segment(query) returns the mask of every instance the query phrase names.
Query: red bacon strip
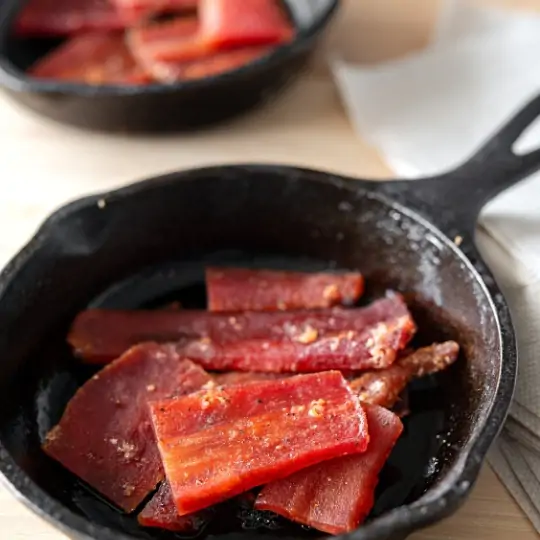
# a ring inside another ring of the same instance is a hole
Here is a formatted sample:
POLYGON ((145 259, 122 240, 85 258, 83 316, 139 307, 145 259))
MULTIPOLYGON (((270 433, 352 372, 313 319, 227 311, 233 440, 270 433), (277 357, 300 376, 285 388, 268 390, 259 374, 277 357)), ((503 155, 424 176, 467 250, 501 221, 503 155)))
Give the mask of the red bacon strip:
POLYGON ((122 37, 116 34, 96 33, 88 33, 70 39, 35 64, 29 71, 32 76, 45 79, 52 79, 90 84, 141 84, 149 81, 149 77, 136 63, 126 46, 122 37))
POLYGON ((184 62, 157 60, 150 60, 140 55, 140 61, 150 75, 158 81, 167 82, 185 81, 199 79, 218 75, 242 67, 255 60, 264 56, 270 52, 272 48, 266 47, 252 47, 214 53, 196 60, 184 62))
POLYGON ((181 354, 210 370, 224 371, 228 370, 271 373, 301 373, 331 370, 354 371, 370 369, 383 369, 391 365, 395 360, 398 352, 408 343, 416 329, 411 317, 405 316, 393 321, 380 323, 360 333, 350 331, 318 338, 316 332, 309 333, 294 340, 267 340, 256 339, 225 343, 218 343, 206 338, 191 341, 178 347, 181 354))
POLYGON ((201 36, 197 17, 175 19, 171 21, 154 23, 131 30, 128 36, 128 44, 133 54, 149 74, 157 80, 165 82, 174 82, 180 80, 196 79, 215 75, 238 68, 268 53, 271 49, 265 46, 253 47, 245 47, 240 49, 224 51, 215 51, 201 36))
POLYGON ((258 382, 228 387, 215 387, 178 399, 159 402, 150 405, 155 431, 168 480, 180 515, 189 514, 277 478, 283 478, 298 470, 332 457, 361 452, 367 448, 366 417, 343 377, 337 372, 327 372, 273 381, 258 382))
POLYGON ((152 428, 148 407, 148 399, 161 399, 194 391, 211 379, 202 369, 178 355, 174 348, 152 344, 145 344, 133 348, 84 384, 70 401, 58 425, 51 430, 42 446, 45 452, 125 511, 132 512, 163 478, 163 469, 152 428))
POLYGON ((352 304, 358 300, 364 291, 364 281, 362 275, 356 272, 338 274, 326 273, 310 273, 232 268, 207 268, 206 277, 209 310, 214 312, 225 311, 229 312, 253 310, 261 311, 325 308, 341 304, 352 304))
POLYGON ((346 456, 322 463, 300 471, 284 479, 272 482, 265 486, 256 500, 255 508, 272 511, 294 521, 334 535, 350 532, 357 528, 366 518, 374 504, 374 493, 378 480, 378 476, 403 429, 402 423, 396 415, 381 407, 367 405, 365 409, 369 426, 370 442, 367 450, 364 454, 346 456))
POLYGON ((439 344, 435 344, 419 349, 404 357, 399 359, 387 369, 365 373, 349 383, 352 390, 358 394, 361 401, 382 406, 386 408, 392 408, 399 399, 400 394, 413 379, 438 372, 445 369, 455 362, 459 353, 459 345, 455 342, 449 341, 439 344))
POLYGON ((21 36, 55 36, 72 35, 90 31, 103 31, 122 30, 129 21, 122 17, 109 0, 28 0, 15 23, 15 32, 21 36))
POLYGON ((168 310, 142 311, 88 310, 78 314, 71 328, 68 340, 77 355, 92 363, 105 363, 117 357, 133 345, 146 341, 175 342, 187 337, 206 337, 221 343, 241 340, 258 339, 302 341, 315 333, 319 336, 347 331, 362 332, 368 327, 410 315, 401 295, 393 294, 388 297, 377 301, 364 308, 352 309, 337 308, 313 311, 279 312, 250 312, 241 314, 209 313, 204 311, 190 310, 173 312, 168 310))
POLYGON ((199 23, 197 17, 184 17, 162 22, 157 22, 131 29, 127 36, 127 43, 134 57, 148 70, 157 73, 156 65, 161 62, 177 62, 192 60, 209 53, 198 37, 199 23))
POLYGON ((214 48, 228 48, 263 45, 274 45, 289 41, 293 38, 294 28, 279 3, 274 0, 200 0, 200 10, 202 33, 207 41, 213 44, 214 48))

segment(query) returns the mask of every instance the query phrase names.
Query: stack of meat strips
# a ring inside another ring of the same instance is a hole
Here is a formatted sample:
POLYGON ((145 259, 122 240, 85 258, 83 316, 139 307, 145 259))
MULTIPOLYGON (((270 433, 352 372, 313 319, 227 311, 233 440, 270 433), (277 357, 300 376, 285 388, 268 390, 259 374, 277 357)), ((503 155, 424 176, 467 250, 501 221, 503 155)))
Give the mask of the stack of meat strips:
POLYGON ((212 517, 212 505, 258 488, 251 497, 255 509, 269 510, 293 521, 334 535, 354 530, 365 520, 373 505, 378 476, 403 429, 399 416, 391 411, 410 380, 445 369, 457 358, 458 345, 451 341, 416 350, 406 349, 416 327, 402 297, 394 292, 364 308, 352 307, 363 293, 364 283, 360 273, 304 273, 226 268, 207 270, 208 311, 173 309, 138 311, 86 310, 76 318, 68 339, 77 356, 85 362, 106 366, 83 385, 68 404, 60 423, 49 432, 42 449, 128 514, 137 512, 140 525, 190 533, 201 529, 212 517))
POLYGON ((144 84, 154 82, 172 83, 178 81, 198 79, 223 73, 240 67, 269 53, 272 49, 291 41, 295 30, 279 0, 29 0, 16 22, 15 31, 19 37, 62 37, 65 41, 30 68, 29 73, 35 77, 98 85, 111 84, 144 84))

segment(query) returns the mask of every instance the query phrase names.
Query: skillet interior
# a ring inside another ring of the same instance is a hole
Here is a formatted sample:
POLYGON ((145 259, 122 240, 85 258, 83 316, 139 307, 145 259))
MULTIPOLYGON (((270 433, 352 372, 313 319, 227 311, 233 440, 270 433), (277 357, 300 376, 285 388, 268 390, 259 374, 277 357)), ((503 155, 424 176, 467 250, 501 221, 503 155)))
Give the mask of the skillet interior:
MULTIPOLYGON (((406 433, 383 473, 375 515, 419 498, 430 489, 452 481, 449 474, 483 427, 497 390, 500 368, 501 345, 497 320, 484 288, 453 244, 421 219, 354 184, 321 174, 289 169, 240 167, 187 172, 106 195, 104 208, 92 197, 62 209, 45 224, 29 247, 5 272, 0 282, 0 398, 1 469, 18 491, 59 525, 74 528, 83 534, 73 537, 123 540, 127 538, 175 538, 173 534, 139 531, 132 520, 120 516, 40 451, 39 444, 47 430, 57 421, 69 397, 89 373, 77 366, 63 340, 73 316, 90 303, 121 307, 153 305, 178 297, 194 307, 204 301, 200 286, 204 262, 235 263, 296 268, 360 268, 365 274, 372 298, 390 287, 406 292, 421 330, 416 341, 421 344, 448 338, 456 339, 463 347, 462 358, 450 372, 414 387, 406 433)), ((280 528, 279 522, 245 512, 239 517, 227 506, 211 533, 231 537, 258 533, 277 538, 318 535, 295 527, 280 528)))

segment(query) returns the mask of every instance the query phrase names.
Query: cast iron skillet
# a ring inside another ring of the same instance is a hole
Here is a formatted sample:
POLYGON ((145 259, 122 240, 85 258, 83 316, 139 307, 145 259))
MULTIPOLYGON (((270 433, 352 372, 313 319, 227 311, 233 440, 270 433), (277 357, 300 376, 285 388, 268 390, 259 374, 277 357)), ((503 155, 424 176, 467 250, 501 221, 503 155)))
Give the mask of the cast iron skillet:
MULTIPOLYGON (((64 340, 74 315, 88 304, 124 308, 160 305, 178 297, 187 308, 203 304, 202 269, 206 263, 238 264, 292 268, 359 268, 367 275, 368 299, 391 287, 406 292, 421 330, 416 343, 452 338, 460 342, 464 352, 453 370, 413 388, 406 430, 383 473, 371 522, 349 536, 355 540, 396 539, 451 514, 464 500, 474 482, 487 451, 501 427, 511 400, 517 367, 516 343, 507 305, 472 242, 477 214, 487 200, 540 167, 540 149, 523 156, 514 155, 511 145, 540 112, 540 96, 518 114, 467 163, 451 173, 425 180, 382 183, 348 179, 325 173, 286 167, 251 165, 219 167, 180 172, 69 204, 52 215, 0 276, 0 470, 15 495, 74 539, 124 540, 141 539, 172 540, 173 534, 139 530, 134 519, 120 515, 40 450, 40 441, 60 416, 73 391, 91 374, 72 358, 64 340)), ((272 516, 225 504, 208 533, 234 540, 263 534, 270 540, 322 535, 285 523, 272 516)))
POLYGON ((340 0, 284 0, 297 28, 297 38, 290 44, 280 48, 271 54, 238 70, 201 80, 169 85, 157 84, 139 87, 133 86, 96 86, 37 80, 25 75, 24 71, 57 42, 49 40, 16 40, 11 35, 12 22, 23 4, 23 0, 2 0, 0 7, 0 83, 15 100, 55 120, 85 128, 122 132, 156 132, 188 129, 222 121, 252 108, 274 95, 300 73, 338 7, 340 0))

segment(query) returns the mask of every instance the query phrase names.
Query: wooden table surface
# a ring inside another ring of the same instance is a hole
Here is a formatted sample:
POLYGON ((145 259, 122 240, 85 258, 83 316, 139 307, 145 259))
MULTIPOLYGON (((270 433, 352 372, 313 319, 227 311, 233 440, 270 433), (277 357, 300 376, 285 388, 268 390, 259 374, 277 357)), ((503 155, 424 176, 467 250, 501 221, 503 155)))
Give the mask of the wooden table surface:
MULTIPOLYGON (((87 193, 113 188, 154 174, 197 165, 242 161, 285 163, 329 170, 351 175, 379 178, 390 177, 391 173, 373 148, 368 147, 351 129, 325 65, 324 57, 327 50, 340 50, 350 58, 369 63, 395 57, 425 45, 439 6, 437 0, 345 0, 344 7, 310 73, 274 103, 225 127, 188 137, 134 138, 90 134, 53 124, 16 107, 0 93, 0 264, 5 262, 28 238, 42 219, 52 210, 64 202, 87 193)), ((455 516, 431 528, 412 535, 413 540, 474 540, 488 538, 492 540, 531 540, 537 536, 531 526, 489 467, 485 466, 470 499, 455 516)), ((66 538, 25 508, 0 486, 0 538, 8 540, 62 540, 66 538)), ((478 0, 485 4, 540 10, 539 0, 478 0)))

